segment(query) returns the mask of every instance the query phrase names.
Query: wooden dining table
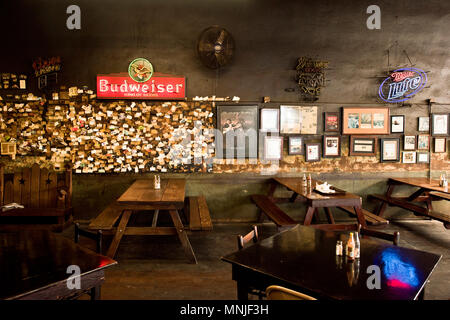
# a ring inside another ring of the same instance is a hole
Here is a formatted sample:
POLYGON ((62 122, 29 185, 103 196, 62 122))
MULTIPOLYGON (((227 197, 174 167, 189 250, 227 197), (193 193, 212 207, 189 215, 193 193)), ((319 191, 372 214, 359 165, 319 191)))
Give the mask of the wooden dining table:
POLYGON ((189 240, 179 214, 179 210, 184 209, 185 197, 185 187, 186 183, 185 179, 170 179, 161 179, 159 190, 154 188, 153 180, 145 179, 136 180, 117 200, 112 203, 95 219, 89 224, 89 229, 94 230, 101 230, 106 232, 112 231, 114 236, 107 252, 107 256, 114 257, 121 241, 124 235, 137 235, 154 236, 177 235, 184 249, 186 256, 191 263, 197 263, 196 257, 189 240), (133 213, 140 214, 146 211, 154 211, 152 226, 145 226, 133 227, 127 225, 133 213), (173 223, 170 227, 157 225, 159 213, 163 210, 169 214, 173 223), (113 227, 117 220, 119 226, 113 227))
POLYGON ((439 180, 420 177, 415 178, 389 178, 387 184, 389 185, 385 195, 375 194, 370 196, 371 198, 382 201, 377 213, 380 217, 383 215, 387 205, 399 207, 412 212, 417 215, 423 216, 443 222, 444 226, 448 229, 450 229, 450 215, 437 211, 433 209, 432 201, 450 200, 450 191, 448 187, 439 186, 439 180), (408 196, 392 196, 397 186, 408 186, 418 188, 408 196))
POLYGON ((87 249, 60 235, 44 230, 30 230, 23 231, 0 232, 0 299, 11 300, 55 300, 76 298, 85 292, 89 292, 93 300, 100 299, 100 292, 101 286, 105 279, 105 269, 118 263, 114 260, 87 249), (74 269, 67 269, 71 266, 79 267, 79 288, 77 288, 69 277, 74 276, 74 269))
POLYGON ((362 210, 362 200, 360 196, 350 193, 338 188, 334 187, 336 194, 329 194, 327 195, 318 193, 315 189, 315 186, 324 182, 313 179, 312 178, 310 186, 303 184, 302 178, 289 178, 277 177, 272 179, 271 186, 267 196, 275 201, 274 193, 278 185, 284 186, 284 187, 293 192, 290 201, 292 202, 300 200, 306 204, 307 210, 303 225, 310 225, 315 214, 317 214, 320 207, 324 209, 330 224, 336 224, 332 212, 332 208, 345 208, 348 210, 352 210, 356 216, 359 224, 364 228, 367 226, 366 220, 362 210))
POLYGON ((265 239, 244 249, 227 255, 221 258, 225 262, 232 264, 232 279, 236 281, 237 287, 237 299, 242 300, 248 300, 248 287, 264 290, 271 285, 280 285, 303 293, 318 299, 357 300, 408 300, 423 299, 425 286, 441 258, 441 255, 392 245, 381 240, 361 238, 360 258, 351 262, 344 256, 336 256, 336 241, 341 240, 346 241, 349 233, 322 230, 307 226, 297 225, 292 228, 265 239), (374 275, 379 267, 379 287, 369 287, 368 283, 375 284, 369 277, 374 275))

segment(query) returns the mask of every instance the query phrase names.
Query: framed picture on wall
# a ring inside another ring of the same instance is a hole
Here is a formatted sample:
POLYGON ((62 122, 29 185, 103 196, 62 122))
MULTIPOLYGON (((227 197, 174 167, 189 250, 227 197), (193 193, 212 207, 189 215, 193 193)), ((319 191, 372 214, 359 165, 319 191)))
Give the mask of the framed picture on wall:
POLYGON ((428 135, 418 135, 417 144, 417 150, 427 150, 427 152, 430 148, 430 136, 428 135))
POLYGON ((403 115, 392 115, 391 118, 391 133, 404 133, 405 125, 405 116, 403 115))
POLYGON ((297 106, 280 106, 280 134, 300 134, 302 126, 302 116, 301 107, 297 106))
POLYGON ((418 131, 421 132, 429 132, 429 128, 430 118, 428 117, 419 117, 418 120, 418 131))
POLYGON ((305 160, 308 162, 319 161, 320 159, 320 143, 310 143, 305 145, 305 160))
POLYGON ((448 114, 444 114, 438 113, 440 114, 432 114, 431 117, 431 125, 432 123, 431 130, 431 134, 435 136, 442 135, 446 136, 447 134, 448 136, 449 128, 448 119, 449 115, 448 114))
POLYGON ((400 160, 400 138, 382 138, 381 140, 380 138, 381 149, 381 153, 380 158, 381 162, 399 162, 400 160))
POLYGON ((258 106, 245 106, 227 105, 225 106, 217 106, 217 128, 222 134, 222 139, 216 139, 216 149, 223 148, 223 155, 224 159, 227 155, 234 155, 234 158, 257 158, 258 134, 258 106))
POLYGON ((343 134, 390 134, 390 126, 389 107, 371 108, 345 107, 343 108, 342 127, 343 134))
POLYGON ((339 112, 325 112, 324 115, 324 131, 327 132, 339 132, 340 130, 340 117, 339 112))
POLYGON ((283 137, 279 136, 265 136, 264 141, 264 160, 281 160, 282 158, 283 146, 283 137))
POLYGON ((341 148, 340 136, 326 136, 326 134, 323 138, 323 157, 340 157, 340 146, 341 148))
POLYGON ((404 138, 404 145, 403 149, 406 150, 416 150, 416 136, 414 135, 405 135, 404 138))
POLYGON ((412 163, 416 163, 416 152, 414 151, 405 151, 403 152, 402 163, 407 163, 411 164, 412 163))
POLYGON ((447 140, 446 138, 434 138, 434 152, 437 153, 444 153, 446 152, 447 140))
POLYGON ((429 152, 417 152, 417 163, 429 163, 429 152))
POLYGON ((266 108, 260 110, 260 130, 264 132, 279 132, 279 109, 272 109, 266 108))
POLYGON ((291 155, 300 155, 304 153, 303 144, 303 137, 299 136, 289 136, 288 147, 288 154, 291 155))
POLYGON ((350 138, 350 146, 349 155, 352 156, 375 156, 377 148, 378 140, 377 136, 356 136, 352 135, 350 138))

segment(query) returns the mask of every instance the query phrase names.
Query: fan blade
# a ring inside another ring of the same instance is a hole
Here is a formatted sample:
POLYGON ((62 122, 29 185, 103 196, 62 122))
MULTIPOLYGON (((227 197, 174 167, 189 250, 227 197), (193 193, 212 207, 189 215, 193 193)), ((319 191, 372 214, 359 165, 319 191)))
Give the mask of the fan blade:
POLYGON ((224 30, 221 30, 219 37, 216 41, 216 43, 220 44, 221 46, 223 43, 225 38, 225 34, 226 35, 224 30))
POLYGON ((200 41, 198 45, 198 50, 202 52, 213 52, 215 51, 214 44, 206 42, 200 41))
POLYGON ((227 57, 223 55, 223 54, 219 52, 218 54, 216 51, 215 55, 217 62, 218 65, 220 66, 224 66, 228 61, 227 57))

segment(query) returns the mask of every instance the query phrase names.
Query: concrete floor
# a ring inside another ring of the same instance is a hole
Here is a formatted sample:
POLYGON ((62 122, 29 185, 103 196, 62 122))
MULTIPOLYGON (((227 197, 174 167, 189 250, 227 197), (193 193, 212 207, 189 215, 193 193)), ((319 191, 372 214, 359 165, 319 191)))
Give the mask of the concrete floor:
MULTIPOLYGON (((227 263, 221 261, 220 257, 236 250, 236 235, 248 232, 252 226, 247 223, 234 223, 232 224, 215 224, 213 231, 190 232, 189 237, 198 261, 197 265, 189 264, 185 259, 184 252, 175 236, 148 237, 134 236, 124 237, 115 258, 119 264, 106 271, 106 280, 102 288, 102 299, 118 299, 153 300, 164 299, 183 300, 236 299, 236 289, 235 282, 231 280, 231 266, 227 263)), ((396 221, 382 229, 386 231, 400 231, 401 237, 400 245, 407 247, 439 254, 443 256, 432 276, 426 290, 425 299, 430 300, 450 300, 450 230, 446 230, 441 223, 434 221, 396 221)), ((273 223, 258 224, 261 238, 269 237, 277 232, 273 223)), ((88 239, 82 239, 81 244, 94 249, 92 241, 88 239)), ((72 236, 73 228, 69 228, 63 233, 67 236, 72 236)), ((109 245, 108 237, 104 244, 109 245)))

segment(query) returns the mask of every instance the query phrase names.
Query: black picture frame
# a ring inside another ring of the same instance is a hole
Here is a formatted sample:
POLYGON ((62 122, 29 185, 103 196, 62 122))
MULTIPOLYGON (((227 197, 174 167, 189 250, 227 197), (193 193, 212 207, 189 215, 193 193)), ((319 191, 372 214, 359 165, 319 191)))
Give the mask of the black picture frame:
POLYGON ((390 127, 391 133, 404 133, 405 129, 405 116, 403 115, 391 115, 390 118, 390 127), (401 119, 401 129, 398 129, 396 128, 397 124, 393 122, 397 120, 397 119, 401 119))
POLYGON ((400 138, 381 138, 380 141, 380 161, 383 162, 399 162, 400 160, 400 138), (390 142, 395 142, 396 144, 395 159, 389 159, 385 158, 385 154, 386 144, 390 142))
POLYGON ((291 155, 300 155, 304 154, 304 140, 302 136, 295 135, 297 136, 288 136, 288 154, 291 155), (297 140, 297 141, 295 144, 294 141, 297 140))
POLYGON ((216 137, 216 150, 223 149, 223 158, 227 158, 227 133, 229 137, 234 139, 232 150, 235 158, 258 158, 258 130, 259 118, 258 105, 221 105, 216 107, 216 127, 222 135, 221 137, 216 137), (239 133, 245 134, 245 146, 237 146, 238 137, 232 135, 239 133), (255 154, 250 154, 250 146, 251 140, 249 136, 255 134, 255 146, 256 150, 255 154))
POLYGON ((340 126, 341 128, 340 119, 340 112, 324 112, 324 132, 340 132, 340 126))
POLYGON ((323 144, 322 142, 323 147, 323 151, 322 156, 325 158, 331 158, 340 157, 341 155, 341 136, 335 135, 324 135, 323 138, 323 144), (337 147, 337 153, 335 154, 330 154, 329 148, 330 150, 331 146, 329 146, 329 145, 330 139, 334 139, 337 140, 337 144, 336 149, 337 147))
POLYGON ((417 161, 417 152, 415 151, 403 151, 402 156, 402 163, 409 164, 415 164, 417 161), (413 155, 414 161, 405 161, 406 155, 409 154, 413 155))
POLYGON ((426 116, 420 116, 422 117, 418 117, 418 131, 421 132, 425 132, 429 133, 430 129, 430 117, 426 116))
POLYGON ((447 113, 435 113, 431 114, 430 123, 431 121, 431 135, 434 136, 448 136, 449 132, 449 114, 447 113), (446 131, 444 132, 440 132, 442 131, 436 132, 436 126, 435 122, 438 116, 441 117, 445 118, 446 123, 443 127, 443 129, 446 131))
POLYGON ((306 144, 305 145, 305 161, 309 162, 313 162, 320 161, 321 153, 321 147, 320 143, 308 143, 306 144), (311 158, 310 154, 312 154, 308 151, 313 147, 317 148, 317 158, 311 158))
POLYGON ((376 156, 377 149, 378 143, 378 136, 368 136, 350 135, 350 141, 349 156, 376 156), (370 150, 366 148, 370 146, 370 150))
POLYGON ((429 163, 430 161, 430 153, 428 152, 417 152, 416 155, 416 163, 429 163), (420 160, 420 156, 422 155, 426 155, 427 156, 427 160, 424 161, 420 160))
POLYGON ((421 134, 417 136, 417 144, 416 144, 418 152, 419 151, 428 151, 430 150, 430 146, 431 136, 427 134, 421 134), (422 147, 420 143, 421 141, 421 137, 427 137, 427 147, 422 147))
POLYGON ((280 109, 274 108, 264 108, 260 109, 260 131, 263 132, 279 132, 280 128, 280 109), (274 113, 276 117, 276 128, 265 128, 267 127, 265 122, 267 117, 273 116, 274 113))
POLYGON ((445 137, 435 137, 434 140, 434 150, 433 148, 434 153, 443 153, 447 152, 447 138, 445 137), (444 148, 441 150, 436 148, 438 139, 439 140, 444 140, 443 145, 444 143, 444 148))
POLYGON ((403 150, 408 151, 415 151, 417 148, 417 136, 415 135, 404 135, 403 146, 403 150), (411 144, 410 143, 410 142, 407 143, 407 139, 411 139, 412 137, 414 140, 414 147, 412 148, 407 148, 407 145, 411 144))

